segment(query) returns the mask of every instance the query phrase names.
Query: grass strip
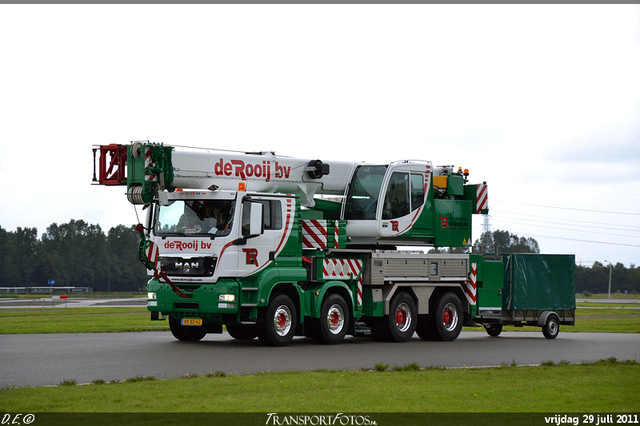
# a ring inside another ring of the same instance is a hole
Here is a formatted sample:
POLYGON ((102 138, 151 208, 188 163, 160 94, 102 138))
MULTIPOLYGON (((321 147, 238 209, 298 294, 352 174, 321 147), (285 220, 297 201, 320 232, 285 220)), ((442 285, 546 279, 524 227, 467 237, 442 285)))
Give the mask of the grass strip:
POLYGON ((66 333, 109 332, 144 331, 168 330, 168 322, 151 321, 150 316, 144 307, 140 308, 99 308, 60 308, 45 310, 26 309, 7 312, 0 310, 0 334, 66 333))
POLYGON ((592 364, 558 365, 548 362, 538 367, 511 367, 457 369, 427 368, 416 371, 413 364, 406 370, 400 368, 338 371, 265 373, 245 376, 226 375, 222 372, 188 375, 179 379, 157 380, 150 378, 132 378, 117 384, 94 384, 78 387, 71 379, 59 386, 0 390, 0 412, 286 412, 568 412, 640 412, 640 364, 632 361, 622 362, 611 359, 592 364))

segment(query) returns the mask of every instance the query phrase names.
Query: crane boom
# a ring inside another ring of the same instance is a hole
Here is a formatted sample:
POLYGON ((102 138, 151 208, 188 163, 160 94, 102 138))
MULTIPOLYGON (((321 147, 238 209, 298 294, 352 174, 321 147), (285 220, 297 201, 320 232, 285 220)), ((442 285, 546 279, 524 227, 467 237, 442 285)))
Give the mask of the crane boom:
POLYGON ((105 145, 94 148, 94 182, 104 185, 127 185, 127 197, 133 204, 167 203, 171 192, 178 188, 206 190, 235 191, 242 185, 242 190, 265 194, 274 193, 297 195, 308 217, 345 221, 347 235, 353 244, 366 245, 386 244, 403 245, 466 246, 471 245, 471 214, 488 213, 486 184, 467 185, 468 171, 453 172, 453 166, 433 167, 429 161, 405 160, 382 164, 295 158, 277 155, 273 152, 248 153, 210 150, 177 150, 173 147, 136 140, 129 145, 105 145), (324 194, 334 196, 332 201, 320 200, 313 197, 324 194), (100 153, 97 175, 95 169, 98 149, 100 153))
POLYGON ((188 188, 209 188, 213 185, 222 190, 237 190, 239 182, 246 182, 247 190, 268 193, 293 193, 299 195, 303 206, 314 207, 314 194, 343 195, 356 163, 335 161, 327 162, 317 159, 302 159, 280 156, 272 152, 250 153, 204 152, 174 151, 172 158, 174 173, 173 186, 188 188))

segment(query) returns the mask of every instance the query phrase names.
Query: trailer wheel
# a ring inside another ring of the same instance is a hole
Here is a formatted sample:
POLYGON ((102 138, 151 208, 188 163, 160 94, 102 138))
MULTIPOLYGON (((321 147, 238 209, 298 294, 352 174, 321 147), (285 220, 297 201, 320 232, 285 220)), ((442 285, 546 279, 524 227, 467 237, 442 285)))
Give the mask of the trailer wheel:
POLYGON ((255 339, 257 335, 255 326, 251 326, 232 324, 227 324, 226 327, 227 331, 232 338, 240 340, 251 340, 255 339))
POLYGON ((548 316, 548 317, 545 323, 542 328, 543 335, 548 339, 554 339, 558 336, 559 332, 559 321, 556 315, 552 314, 548 316))
POLYGON ((453 293, 449 292, 444 294, 439 300, 430 322, 427 325, 431 334, 438 340, 445 341, 452 341, 456 339, 460 333, 462 328, 462 305, 458 297, 453 293))
POLYGON ((294 336, 296 330, 297 318, 295 307, 291 299, 286 295, 282 294, 277 296, 270 302, 264 315, 258 321, 256 325, 257 336, 262 344, 269 346, 285 346, 290 343, 294 336))
POLYGON ((335 344, 339 343, 345 338, 349 325, 349 313, 347 305, 342 296, 335 294, 330 294, 324 301, 321 308, 320 319, 318 326, 319 328, 313 337, 318 343, 331 344, 335 344))
POLYGON ((484 324, 485 329, 489 336, 496 337, 500 335, 502 330, 502 324, 484 324))
POLYGON ((185 326, 181 325, 180 320, 172 316, 169 316, 169 323, 171 332, 175 338, 181 341, 200 341, 207 333, 205 325, 199 326, 185 326))

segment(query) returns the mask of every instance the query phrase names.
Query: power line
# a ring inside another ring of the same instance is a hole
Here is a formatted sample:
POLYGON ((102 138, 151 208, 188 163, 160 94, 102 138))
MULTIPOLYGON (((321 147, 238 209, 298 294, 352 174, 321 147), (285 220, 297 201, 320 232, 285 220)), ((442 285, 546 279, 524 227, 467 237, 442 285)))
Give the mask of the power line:
POLYGON ((571 238, 557 237, 542 235, 537 235, 533 234, 531 235, 540 238, 546 238, 570 241, 585 242, 590 243, 610 245, 621 246, 636 247, 640 247, 640 245, 634 244, 617 243, 609 242, 596 241, 590 240, 575 239, 571 238))
POLYGON ((550 186, 530 185, 524 183, 520 183, 516 184, 514 183, 502 182, 501 185, 510 186, 524 187, 545 189, 556 190, 560 191, 579 192, 597 193, 608 194, 629 195, 636 196, 640 196, 640 193, 617 192, 613 191, 601 191, 590 189, 585 189, 569 187, 554 187, 550 186))
MULTIPOLYGON (((593 234, 608 235, 615 236, 633 238, 637 238, 634 236, 603 232, 595 232, 587 230, 573 229, 562 228, 560 227, 549 226, 529 225, 537 228, 556 229, 562 230, 570 232, 585 232, 593 234)), ((528 223, 506 220, 502 219, 501 222, 517 224, 518 225, 527 225, 528 223)), ((639 230, 635 232, 640 232, 639 230)))
MULTIPOLYGON (((580 211, 592 212, 601 213, 612 214, 627 215, 640 216, 640 213, 620 212, 607 211, 577 208, 566 207, 541 205, 520 203, 509 202, 501 201, 496 201, 499 203, 536 207, 548 208, 557 209, 567 210, 580 211)), ((496 202, 495 200, 492 202, 496 202)))
MULTIPOLYGON (((562 223, 550 221, 533 220, 529 219, 513 218, 505 218, 501 219, 500 216, 494 216, 497 220, 502 221, 521 224, 540 223, 547 225, 556 225, 587 228, 590 230, 595 229, 600 229, 622 231, 634 233, 640 233, 640 229, 630 229, 609 227, 590 225, 582 225, 578 224, 562 223)), ((570 231, 574 229, 562 228, 557 228, 550 226, 542 226, 557 229, 564 229, 570 231)), ((607 235, 630 236, 628 235, 617 234, 607 233, 602 233, 607 235)), ((575 229, 575 230, 579 232, 590 232, 587 230, 579 230, 575 229)))
MULTIPOLYGON (((506 212, 498 211, 499 214, 521 216, 555 220, 566 221, 574 223, 576 222, 581 223, 596 225, 596 226, 603 223, 602 222, 586 221, 574 219, 566 219, 558 217, 554 217, 534 215, 518 213, 510 212, 506 212)), ((637 228, 635 229, 615 228, 611 228, 599 227, 605 229, 622 230, 636 231, 640 231, 640 227, 639 227, 617 223, 615 225, 628 228, 637 228)), ((492 213, 495 213, 496 209, 492 209, 492 213)), ((548 223, 553 223, 552 221, 548 223)), ((561 222, 557 224, 562 224, 561 222)))

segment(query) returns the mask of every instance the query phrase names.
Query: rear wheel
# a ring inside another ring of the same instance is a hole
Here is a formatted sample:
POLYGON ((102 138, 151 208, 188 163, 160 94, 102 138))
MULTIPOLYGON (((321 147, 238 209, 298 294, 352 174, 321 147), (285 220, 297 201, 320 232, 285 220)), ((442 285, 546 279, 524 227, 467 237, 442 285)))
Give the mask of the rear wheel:
POLYGON ((227 324, 226 327, 227 331, 232 338, 240 340, 253 340, 257 335, 255 326, 251 326, 232 324, 227 324))
POLYGON ((349 313, 347 305, 341 295, 333 294, 327 297, 322 304, 319 325, 319 330, 315 333, 314 338, 317 342, 327 344, 335 344, 339 343, 345 338, 349 325, 349 313))
POLYGON ((169 323, 171 332, 176 339, 183 341, 199 341, 205 336, 207 332, 204 324, 200 326, 185 326, 181 324, 181 320, 176 318, 172 316, 169 316, 169 323))
POLYGON ((387 341, 404 342, 410 340, 416 329, 418 319, 416 306, 412 297, 408 294, 404 292, 400 292, 393 297, 389 305, 389 315, 377 320, 377 324, 376 331, 381 339, 387 341))
POLYGON ((258 321, 256 325, 257 336, 262 343, 269 346, 285 346, 290 343, 294 336, 297 322, 297 316, 294 304, 290 298, 286 295, 282 294, 277 296, 270 302, 264 315, 258 321))
POLYGON ((429 326, 430 322, 432 322, 432 315, 422 314, 418 316, 416 331, 417 334, 422 340, 429 341, 437 340, 436 336, 434 336, 429 326))
POLYGON ((543 335, 548 339, 554 339, 558 336, 559 332, 559 321, 556 315, 553 314, 548 316, 544 326, 542 328, 543 335))
POLYGON ((429 334, 434 336, 435 340, 448 341, 452 341, 456 339, 460 333, 462 328, 462 305, 458 297, 453 293, 448 292, 444 294, 439 300, 433 313, 433 316, 427 325, 429 329, 429 334))

